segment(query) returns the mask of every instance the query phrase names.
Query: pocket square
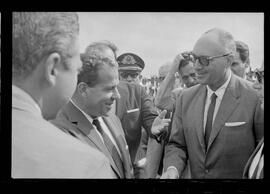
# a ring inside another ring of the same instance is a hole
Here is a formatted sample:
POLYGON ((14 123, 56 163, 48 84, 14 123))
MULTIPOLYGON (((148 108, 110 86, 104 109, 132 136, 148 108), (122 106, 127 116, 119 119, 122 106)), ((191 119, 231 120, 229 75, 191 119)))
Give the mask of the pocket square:
POLYGON ((139 111, 139 108, 134 109, 128 110, 127 109, 127 113, 129 113, 139 111))
POLYGON ((229 123, 225 123, 225 126, 231 127, 235 126, 239 126, 244 124, 247 122, 227 122, 229 123))

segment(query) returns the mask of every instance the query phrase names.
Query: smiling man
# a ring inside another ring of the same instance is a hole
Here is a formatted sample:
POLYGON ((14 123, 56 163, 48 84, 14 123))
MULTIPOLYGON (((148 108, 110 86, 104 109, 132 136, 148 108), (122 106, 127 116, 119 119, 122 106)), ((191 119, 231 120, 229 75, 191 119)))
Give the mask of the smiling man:
POLYGON ((165 150, 164 168, 165 172, 161 178, 176 178, 181 177, 182 172, 186 165, 188 158, 190 163, 191 177, 197 179, 210 178, 242 178, 245 165, 249 157, 264 134, 264 117, 260 99, 257 93, 252 87, 251 83, 231 73, 230 66, 232 64, 235 51, 236 53, 235 43, 231 34, 221 29, 214 28, 203 34, 196 43, 193 49, 193 53, 195 60, 195 69, 199 84, 183 91, 177 100, 176 105, 176 110, 173 119, 172 128, 170 138, 165 150))
POLYGON ((115 58, 115 52, 116 48, 111 42, 97 42, 88 46, 85 51, 81 56, 81 58, 83 65, 78 77, 77 88, 70 101, 60 112, 57 117, 57 118, 51 122, 64 131, 72 135, 86 144, 102 152, 110 161, 111 167, 115 174, 115 178, 133 178, 133 170, 130 158, 128 147, 125 139, 125 135, 120 121, 116 115, 111 113, 113 102, 120 97, 117 87, 119 82, 118 73, 118 65, 115 58))

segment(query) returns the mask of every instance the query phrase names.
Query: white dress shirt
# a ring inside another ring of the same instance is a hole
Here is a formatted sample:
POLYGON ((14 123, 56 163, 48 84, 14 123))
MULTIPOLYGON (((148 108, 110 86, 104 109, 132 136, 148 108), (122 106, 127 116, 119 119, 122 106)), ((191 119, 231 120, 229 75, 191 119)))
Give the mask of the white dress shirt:
MULTIPOLYGON (((104 121, 102 117, 97 117, 98 121, 99 121, 101 126, 103 130, 109 137, 112 142, 115 146, 122 160, 122 156, 120 151, 110 131, 104 121)), ((87 119, 93 126, 96 132, 97 132, 101 139, 104 144, 104 142, 103 138, 101 134, 97 129, 96 126, 92 124, 93 122, 93 118, 87 114, 75 104, 76 103, 72 101, 72 99, 70 100, 72 104, 80 110, 87 119)))
POLYGON ((212 124, 213 124, 217 113, 219 108, 225 92, 228 85, 230 81, 231 77, 231 71, 229 71, 229 76, 227 80, 222 86, 218 88, 215 92, 214 91, 210 89, 208 85, 206 86, 207 88, 207 96, 205 104, 204 113, 204 131, 205 133, 205 129, 207 118, 207 114, 211 101, 211 97, 213 93, 215 93, 217 95, 215 107, 214 112, 212 124))

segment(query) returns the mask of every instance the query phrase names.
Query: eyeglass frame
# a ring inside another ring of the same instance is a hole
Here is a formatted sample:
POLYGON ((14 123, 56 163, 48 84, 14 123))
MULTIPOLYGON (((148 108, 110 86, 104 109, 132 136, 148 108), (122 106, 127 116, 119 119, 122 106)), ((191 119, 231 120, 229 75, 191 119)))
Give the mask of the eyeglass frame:
POLYGON ((129 78, 127 77, 129 76, 134 79, 138 77, 140 74, 141 73, 135 72, 137 73, 133 73, 122 71, 124 72, 119 72, 120 76, 125 79, 129 78), (135 77, 132 75, 137 75, 135 77), (122 76, 123 73, 125 76, 122 76))
POLYGON ((198 59, 199 61, 199 62, 202 66, 206 67, 209 66, 210 62, 209 64, 210 60, 211 60, 213 59, 222 57, 231 55, 233 53, 229 52, 231 53, 222 54, 224 55, 209 56, 202 56, 196 57, 196 56, 195 54, 191 52, 190 55, 192 55, 194 61, 195 63, 198 59), (208 61, 207 65, 206 65, 202 63, 201 62, 199 59, 200 58, 204 58, 208 61))

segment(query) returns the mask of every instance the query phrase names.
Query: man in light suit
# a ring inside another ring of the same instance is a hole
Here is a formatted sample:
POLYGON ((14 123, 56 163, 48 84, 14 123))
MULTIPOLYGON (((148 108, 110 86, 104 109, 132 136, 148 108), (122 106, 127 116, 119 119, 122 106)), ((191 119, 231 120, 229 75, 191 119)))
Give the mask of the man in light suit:
POLYGON ((94 149, 90 149, 84 144, 72 137, 66 134, 47 121, 47 120, 55 117, 60 107, 68 101, 74 91, 77 80, 77 73, 81 66, 79 55, 78 34, 79 30, 78 17, 76 13, 59 13, 55 12, 51 13, 29 12, 24 13, 20 12, 13 12, 13 24, 12 45, 13 51, 12 66, 13 70, 12 91, 12 178, 110 178, 114 176, 109 164, 108 159, 100 152, 94 149))
POLYGON ((57 118, 51 122, 64 131, 70 134, 86 144, 88 144, 89 148, 94 148, 104 153, 109 160, 111 167, 114 172, 116 178, 133 178, 133 169, 129 154, 129 150, 125 139, 125 135, 118 117, 110 111, 113 107, 114 100, 120 97, 117 87, 119 82, 118 73, 118 66, 115 55, 116 46, 109 42, 97 42, 89 45, 81 56, 83 64, 81 72, 79 74, 77 88, 70 101, 66 106, 62 108, 57 117, 57 118), (99 120, 98 124, 95 122, 99 120))
POLYGON ((176 178, 180 177, 188 159, 190 162, 191 178, 201 179, 204 178, 242 178, 243 170, 248 159, 264 133, 264 129, 263 125, 264 119, 263 111, 261 108, 261 103, 257 93, 252 87, 249 82, 232 74, 230 68, 235 50, 235 43, 231 34, 221 29, 214 28, 203 34, 196 43, 193 49, 193 56, 195 60, 195 68, 199 85, 194 86, 183 91, 177 100, 176 109, 173 120, 171 135, 168 144, 165 149, 164 168, 164 173, 161 178, 176 178))

